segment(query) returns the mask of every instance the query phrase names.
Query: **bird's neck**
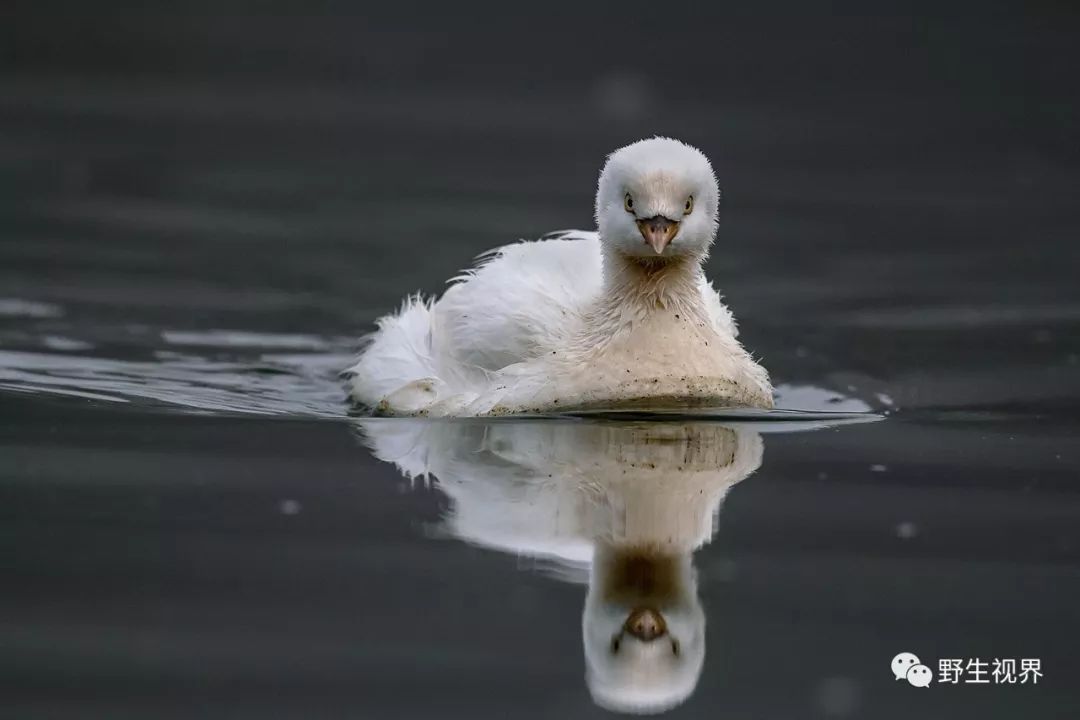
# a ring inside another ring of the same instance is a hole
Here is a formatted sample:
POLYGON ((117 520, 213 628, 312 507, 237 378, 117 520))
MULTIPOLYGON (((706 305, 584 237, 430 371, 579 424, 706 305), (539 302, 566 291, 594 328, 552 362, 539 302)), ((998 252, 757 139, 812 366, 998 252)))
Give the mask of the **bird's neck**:
POLYGON ((694 315, 707 312, 700 289, 703 273, 700 257, 642 258, 627 256, 612 248, 605 248, 603 258, 603 282, 598 311, 604 314, 626 318, 632 316, 641 317, 664 311, 694 315))

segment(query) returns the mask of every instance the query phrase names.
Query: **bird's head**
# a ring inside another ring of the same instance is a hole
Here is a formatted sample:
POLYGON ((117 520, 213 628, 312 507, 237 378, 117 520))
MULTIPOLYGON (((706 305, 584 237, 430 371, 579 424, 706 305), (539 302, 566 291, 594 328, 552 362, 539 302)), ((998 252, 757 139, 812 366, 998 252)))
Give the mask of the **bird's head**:
POLYGON ((683 258, 704 259, 716 235, 719 190, 711 165, 705 155, 695 148, 673 139, 658 137, 639 141, 618 150, 610 155, 600 176, 596 201, 596 218, 602 241, 606 247, 630 259, 657 261, 683 258))

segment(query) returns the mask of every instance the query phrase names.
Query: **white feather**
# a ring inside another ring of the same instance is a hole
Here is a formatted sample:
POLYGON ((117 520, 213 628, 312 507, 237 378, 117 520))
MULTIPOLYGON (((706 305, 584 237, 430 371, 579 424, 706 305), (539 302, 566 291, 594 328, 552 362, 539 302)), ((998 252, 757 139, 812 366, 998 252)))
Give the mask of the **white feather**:
POLYGON ((701 152, 672 140, 658 138, 636 143, 613 154, 601 175, 596 207, 600 232, 565 231, 540 241, 508 245, 486 253, 475 268, 461 273, 437 303, 410 296, 398 313, 379 319, 377 330, 349 373, 351 394, 355 401, 387 414, 475 415, 547 412, 585 407, 723 405, 771 407, 771 387, 766 373, 738 343, 735 320, 700 268, 716 233, 717 188, 711 167, 701 152), (641 213, 659 213, 679 224, 678 233, 660 258, 646 243, 624 198, 636 193, 641 213))

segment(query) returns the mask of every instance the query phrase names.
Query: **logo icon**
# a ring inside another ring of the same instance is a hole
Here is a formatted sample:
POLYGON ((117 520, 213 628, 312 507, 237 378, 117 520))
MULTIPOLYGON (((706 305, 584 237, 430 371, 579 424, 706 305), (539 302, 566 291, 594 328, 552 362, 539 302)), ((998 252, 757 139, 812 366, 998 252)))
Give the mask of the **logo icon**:
POLYGON ((896 680, 900 680, 905 679, 908 671, 911 667, 922 664, 920 660, 915 654, 908 652, 901 652, 892 659, 891 668, 896 680))
POLYGON ((907 671, 906 678, 911 685, 917 687, 929 687, 933 680, 933 673, 926 665, 918 664, 913 666, 907 671))
POLYGON ((891 668, 896 680, 906 679, 914 687, 927 687, 933 682, 933 673, 927 666, 922 664, 920 660, 915 654, 908 652, 901 652, 892 659, 891 668))

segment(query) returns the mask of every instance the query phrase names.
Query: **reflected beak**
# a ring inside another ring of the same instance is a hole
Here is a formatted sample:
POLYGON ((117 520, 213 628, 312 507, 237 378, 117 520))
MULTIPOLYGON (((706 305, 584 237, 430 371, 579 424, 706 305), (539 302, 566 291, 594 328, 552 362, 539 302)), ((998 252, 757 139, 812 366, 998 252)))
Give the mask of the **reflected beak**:
POLYGON ((667 633, 666 623, 662 615, 655 609, 642 607, 631 612, 624 625, 624 631, 641 640, 647 642, 651 641, 667 633))
POLYGON ((679 229, 679 223, 668 219, 662 216, 655 216, 651 218, 637 220, 637 224, 642 235, 646 242, 655 250, 656 254, 662 254, 664 250, 670 243, 679 229))

